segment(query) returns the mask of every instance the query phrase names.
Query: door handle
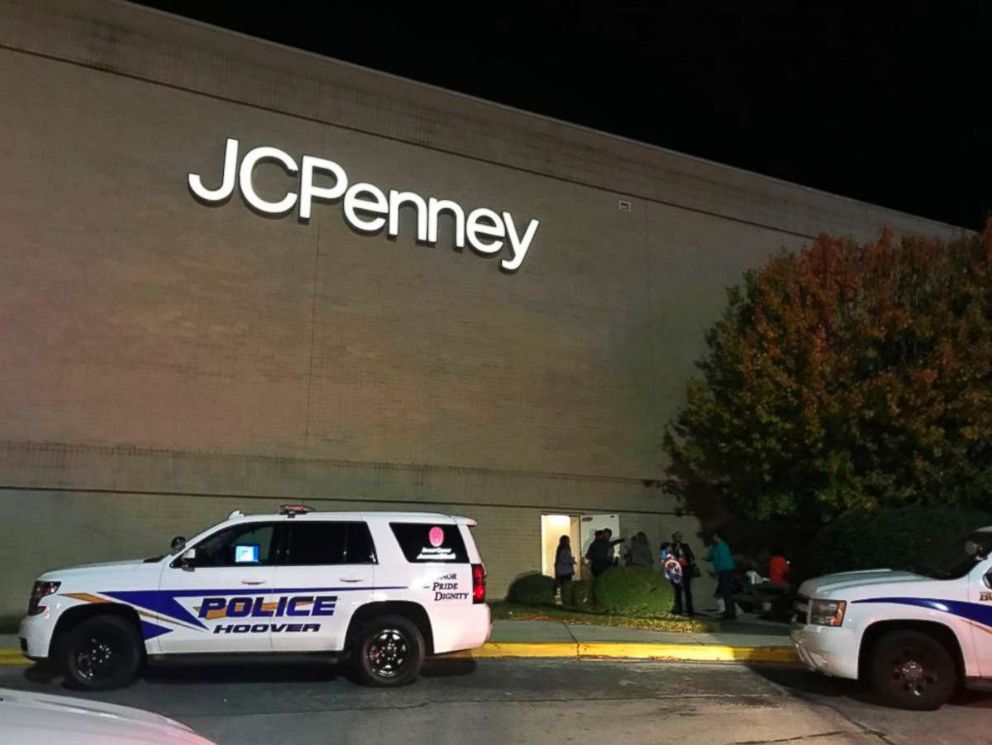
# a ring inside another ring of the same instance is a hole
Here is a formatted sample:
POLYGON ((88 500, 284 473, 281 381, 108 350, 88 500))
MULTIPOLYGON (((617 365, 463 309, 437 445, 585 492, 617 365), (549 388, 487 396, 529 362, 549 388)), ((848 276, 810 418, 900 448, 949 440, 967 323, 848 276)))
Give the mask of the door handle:
POLYGON ((247 585, 260 585, 265 583, 265 580, 261 579, 243 579, 240 583, 247 585))
POLYGON ((347 583, 359 583, 364 581, 363 579, 359 578, 342 578, 341 581, 347 583))

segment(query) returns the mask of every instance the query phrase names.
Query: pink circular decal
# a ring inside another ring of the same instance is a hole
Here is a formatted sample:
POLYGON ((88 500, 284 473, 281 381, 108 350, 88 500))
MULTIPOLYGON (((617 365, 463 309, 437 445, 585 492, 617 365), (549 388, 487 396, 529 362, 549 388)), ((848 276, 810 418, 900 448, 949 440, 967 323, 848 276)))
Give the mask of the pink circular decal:
POLYGON ((443 528, 435 526, 430 529, 429 534, 429 541, 432 547, 439 547, 444 541, 444 537, 443 528))

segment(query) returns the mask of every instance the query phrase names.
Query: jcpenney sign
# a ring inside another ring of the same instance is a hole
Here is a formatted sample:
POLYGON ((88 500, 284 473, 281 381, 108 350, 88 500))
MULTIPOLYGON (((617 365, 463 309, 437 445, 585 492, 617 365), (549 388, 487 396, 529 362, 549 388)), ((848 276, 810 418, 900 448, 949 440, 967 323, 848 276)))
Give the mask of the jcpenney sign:
POLYGON ((454 226, 454 243, 459 249, 468 245, 481 256, 494 256, 507 249, 508 256, 500 260, 503 271, 514 272, 521 267, 540 225, 537 219, 531 219, 524 230, 520 230, 509 212, 480 207, 466 213, 462 206, 450 199, 426 198, 412 191, 384 190, 373 184, 362 182, 350 184, 346 171, 334 161, 304 154, 299 162, 282 150, 272 147, 255 147, 239 158, 239 141, 229 138, 226 142, 220 186, 214 189, 207 188, 199 174, 188 173, 189 190, 201 201, 208 204, 223 203, 233 195, 236 183, 244 200, 254 209, 266 215, 281 216, 297 210, 300 221, 309 221, 315 202, 341 202, 345 221, 357 231, 372 234, 385 230, 392 238, 399 234, 400 210, 405 207, 415 210, 417 223, 416 239, 420 242, 435 246, 438 239, 438 221, 441 214, 451 216, 454 226), (262 162, 274 163, 298 181, 298 188, 286 192, 277 202, 264 199, 256 191, 253 180, 255 171, 262 162))

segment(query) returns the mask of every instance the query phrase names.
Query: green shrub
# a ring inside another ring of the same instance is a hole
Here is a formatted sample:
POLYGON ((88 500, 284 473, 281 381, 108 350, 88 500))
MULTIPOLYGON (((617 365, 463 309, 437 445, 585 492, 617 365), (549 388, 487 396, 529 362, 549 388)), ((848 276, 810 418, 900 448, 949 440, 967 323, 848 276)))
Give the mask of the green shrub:
POLYGON ((562 595, 562 602, 564 606, 578 610, 588 612, 597 612, 593 591, 593 583, 590 579, 589 580, 573 581, 565 585, 562 595))
POLYGON ((554 595, 553 591, 554 579, 535 572, 519 576, 511 583, 507 595, 507 600, 513 603, 528 605, 541 605, 553 603, 554 595))
POLYGON ((968 532, 992 523, 992 518, 985 512, 961 508, 926 506, 914 506, 873 511, 849 511, 823 528, 816 537, 801 570, 802 576, 813 576, 851 570, 886 568, 911 571, 926 571, 956 548, 954 544, 968 532))
POLYGON ((655 617, 668 615, 673 603, 673 592, 670 584, 665 578, 663 573, 640 567, 628 567, 624 566, 611 568, 597 578, 592 585, 596 604, 599 609, 611 614, 633 617, 655 617))

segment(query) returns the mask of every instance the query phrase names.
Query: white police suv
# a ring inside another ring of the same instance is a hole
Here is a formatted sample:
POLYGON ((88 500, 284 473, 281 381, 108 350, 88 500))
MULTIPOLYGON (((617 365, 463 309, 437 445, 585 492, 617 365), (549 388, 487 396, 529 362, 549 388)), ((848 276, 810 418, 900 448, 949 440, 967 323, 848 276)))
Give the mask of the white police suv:
POLYGON ((86 689, 118 688, 132 680, 146 659, 220 659, 219 655, 316 654, 349 657, 366 683, 395 687, 415 679, 425 656, 469 649, 482 645, 491 632, 490 612, 485 602, 485 569, 469 528, 476 524, 469 518, 420 513, 320 513, 299 505, 284 507, 278 515, 233 515, 189 540, 177 537, 169 554, 148 559, 82 566, 46 572, 36 581, 20 631, 22 652, 32 660, 51 660, 61 667, 69 684, 86 689))
POLYGON ((867 680, 888 703, 907 709, 933 709, 941 707, 959 685, 986 690, 992 688, 992 527, 986 527, 941 550, 926 552, 923 557, 931 567, 925 575, 887 570, 852 572, 830 575, 805 582, 800 586, 793 638, 800 659, 811 669, 836 677, 867 680))

